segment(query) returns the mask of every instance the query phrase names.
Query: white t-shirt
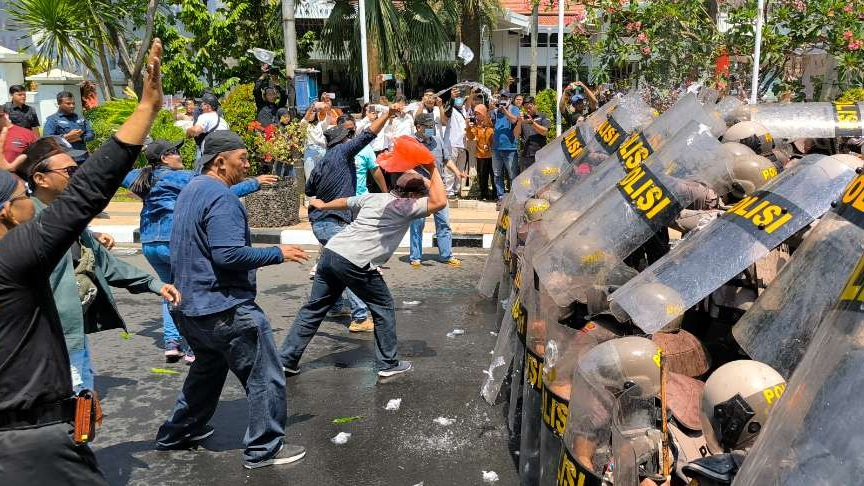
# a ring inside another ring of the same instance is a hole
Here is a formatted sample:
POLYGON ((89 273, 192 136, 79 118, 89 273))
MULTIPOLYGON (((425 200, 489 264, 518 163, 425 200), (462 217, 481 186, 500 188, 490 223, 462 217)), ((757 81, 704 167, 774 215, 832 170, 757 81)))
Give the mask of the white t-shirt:
POLYGON ((451 148, 460 148, 465 149, 465 141, 466 121, 465 114, 454 108, 451 112, 451 116, 448 121, 446 132, 451 148))
MULTIPOLYGON (((377 152, 388 149, 390 143, 386 133, 386 129, 382 129, 378 135, 370 145, 373 151, 377 152)), ((372 121, 365 117, 356 123, 356 133, 359 133, 370 126, 371 126, 372 121)))
POLYGON ((389 148, 392 147, 395 139, 404 135, 414 135, 416 132, 413 116, 411 113, 407 113, 401 117, 397 116, 390 119, 388 122, 386 129, 389 148))
POLYGON ((216 130, 228 130, 229 126, 225 119, 219 116, 217 112, 210 112, 206 113, 202 113, 198 118, 195 124, 203 129, 203 133, 207 133, 215 129, 216 130))
POLYGON ((338 254, 360 268, 373 267, 383 264, 393 255, 414 219, 425 217, 428 209, 428 198, 399 198, 389 193, 372 193, 348 198, 348 206, 354 215, 354 221, 329 240, 325 248, 338 254))

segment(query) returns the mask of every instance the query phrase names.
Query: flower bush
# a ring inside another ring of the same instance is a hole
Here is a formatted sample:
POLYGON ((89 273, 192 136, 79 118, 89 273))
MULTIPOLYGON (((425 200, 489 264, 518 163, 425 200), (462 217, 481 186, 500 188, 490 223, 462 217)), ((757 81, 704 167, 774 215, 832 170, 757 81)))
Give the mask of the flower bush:
POLYGON ((301 160, 305 144, 306 132, 299 122, 293 122, 286 126, 271 125, 264 127, 257 121, 252 121, 247 126, 247 132, 252 142, 248 146, 253 155, 253 159, 256 166, 253 170, 257 173, 265 172, 263 166, 271 167, 277 161, 291 164, 295 164, 301 160))

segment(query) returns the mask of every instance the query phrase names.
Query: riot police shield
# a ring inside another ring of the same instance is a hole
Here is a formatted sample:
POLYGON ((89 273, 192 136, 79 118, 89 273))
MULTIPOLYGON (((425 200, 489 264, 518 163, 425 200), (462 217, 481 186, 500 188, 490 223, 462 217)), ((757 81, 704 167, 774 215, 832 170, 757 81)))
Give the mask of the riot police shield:
POLYGON ((558 484, 573 484, 600 485, 610 471, 608 466, 614 455, 611 440, 613 411, 617 395, 634 386, 640 389, 641 396, 653 396, 660 392, 660 349, 652 341, 639 337, 624 337, 601 343, 585 353, 579 361, 573 373, 572 390, 578 390, 578 394, 571 399, 564 437, 564 446, 558 468, 558 484))
POLYGON ((507 270, 507 265, 509 261, 509 248, 505 248, 505 243, 508 237, 508 232, 511 225, 510 220, 510 214, 509 206, 512 199, 512 193, 505 197, 501 212, 499 213, 489 253, 485 262, 484 269, 477 287, 478 292, 483 296, 490 299, 494 294, 505 274, 507 270))
POLYGON ((572 373, 582 355, 600 343, 616 338, 621 334, 613 323, 601 321, 592 321, 579 328, 570 327, 556 322, 549 324, 544 360, 542 402, 542 424, 540 435, 540 485, 556 485, 556 478, 562 447, 562 438, 565 431, 571 397, 580 395, 572 393, 572 373))
MULTIPOLYGON (((529 241, 537 241, 532 246, 538 249, 554 239, 596 202, 605 191, 614 186, 631 170, 648 161, 652 154, 659 150, 670 140, 686 128, 691 129, 691 134, 699 132, 698 125, 687 125, 693 121, 701 123, 709 127, 714 136, 719 137, 725 129, 723 121, 714 113, 709 111, 698 102, 693 94, 684 97, 641 132, 632 135, 602 164, 589 173, 584 175, 579 184, 561 198, 559 202, 546 211, 536 230, 529 235, 529 241)), ((529 261, 532 255, 527 254, 529 261)))
POLYGON ((819 326, 803 358, 795 370, 783 396, 777 404, 767 425, 761 432, 736 478, 733 485, 752 486, 798 484, 843 485, 860 484, 864 461, 861 451, 860 424, 864 423, 864 408, 859 406, 861 389, 864 385, 864 342, 861 338, 864 333, 864 286, 864 257, 858 262, 840 293, 839 299, 819 326))
POLYGON ((505 312, 499 329, 495 347, 492 352, 493 356, 488 369, 483 371, 486 376, 481 387, 481 395, 490 405, 494 405, 511 363, 517 352, 517 338, 515 330, 516 326, 513 313, 509 310, 515 298, 516 289, 513 290, 505 303, 505 312))
POLYGON ((637 93, 631 92, 621 98, 618 104, 596 128, 592 134, 585 140, 577 140, 569 143, 577 145, 585 144, 579 159, 574 161, 555 181, 537 190, 537 195, 548 200, 552 205, 565 194, 587 174, 607 159, 633 132, 640 131, 646 127, 654 120, 655 112, 641 98, 637 93))
POLYGON ((613 452, 614 474, 614 485, 619 486, 639 486, 643 477, 648 477, 663 482, 662 476, 663 440, 661 429, 662 417, 655 395, 647 395, 637 386, 632 386, 619 395, 614 402, 612 414, 611 442, 613 452))
POLYGON ((700 231, 692 232, 666 255, 610 295, 610 310, 621 321, 630 320, 648 334, 655 332, 768 253, 774 248, 830 209, 831 202, 842 193, 844 188, 854 177, 855 171, 845 159, 811 154, 789 167, 760 190, 746 197, 700 231), (668 298, 663 300, 651 299, 659 290, 668 298))
POLYGON ((517 176, 513 182, 511 192, 515 195, 518 205, 535 194, 537 190, 554 181, 572 164, 579 164, 583 158, 589 154, 591 149, 597 149, 592 143, 589 149, 588 140, 594 140, 594 135, 602 124, 607 121, 608 115, 614 111, 619 104, 620 98, 616 96, 593 112, 582 122, 575 125, 546 145, 535 154, 535 163, 517 176))
POLYGON ((775 139, 821 138, 858 137, 864 135, 864 102, 802 102, 800 103, 785 103, 749 105, 742 107, 742 118, 762 124, 775 139))
POLYGON ((732 329, 734 337, 745 352, 753 359, 768 364, 788 379, 801 359, 818 324, 828 312, 843 284, 837 275, 847 275, 852 269, 856 257, 864 252, 864 175, 858 175, 847 187, 832 211, 826 214, 810 233, 783 269, 732 329))
POLYGON ((688 181, 699 181, 712 188, 728 185, 730 179, 728 167, 732 159, 728 152, 705 125, 691 122, 642 165, 636 166, 619 181, 614 188, 606 191, 593 206, 572 224, 557 238, 535 255, 533 260, 534 268, 555 301, 565 306, 574 301, 587 302, 587 290, 596 283, 602 282, 621 268, 624 259, 656 233, 664 230, 682 210, 693 202, 694 195, 688 181))

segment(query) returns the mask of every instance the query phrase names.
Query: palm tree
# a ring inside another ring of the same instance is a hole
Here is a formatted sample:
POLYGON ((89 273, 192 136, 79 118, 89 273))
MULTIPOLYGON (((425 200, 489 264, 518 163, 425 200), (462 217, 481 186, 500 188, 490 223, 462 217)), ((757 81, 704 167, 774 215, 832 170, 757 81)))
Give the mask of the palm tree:
POLYGON ((481 72, 482 40, 484 27, 488 27, 487 34, 496 23, 501 11, 501 3, 497 0, 464 0, 461 2, 460 22, 458 34, 459 40, 456 44, 457 49, 460 41, 468 46, 474 53, 474 59, 462 67, 460 79, 466 79, 479 80, 481 72))
POLYGON ((68 69, 78 65, 86 67, 99 83, 105 98, 109 99, 115 96, 110 73, 109 59, 113 57, 138 93, 143 79, 143 65, 152 35, 156 11, 160 0, 148 0, 142 19, 137 19, 140 15, 141 4, 136 0, 11 0, 9 7, 13 28, 24 32, 32 39, 38 55, 68 69), (137 20, 142 27, 140 41, 135 52, 130 52, 126 39, 129 33, 126 22, 137 20))
POLYGON ((538 41, 539 4, 540 4, 542 0, 532 0, 532 8, 530 24, 530 55, 531 61, 529 73, 529 90, 530 96, 535 96, 537 89, 537 65, 538 41))
MULTIPOLYGON (((457 50, 461 35, 465 36, 466 44, 475 52, 475 59, 463 71, 463 76, 479 80, 480 70, 480 43, 482 26, 493 24, 500 8, 498 0, 378 0, 372 1, 366 0, 366 11, 368 53, 370 80, 375 80, 378 74, 384 72, 402 72, 410 83, 423 75, 440 76, 454 65, 451 43, 455 41, 457 50)), ((354 79, 359 79, 360 53, 358 18, 356 12, 357 0, 335 0, 333 9, 321 32, 321 50, 330 58, 347 61, 354 79)))

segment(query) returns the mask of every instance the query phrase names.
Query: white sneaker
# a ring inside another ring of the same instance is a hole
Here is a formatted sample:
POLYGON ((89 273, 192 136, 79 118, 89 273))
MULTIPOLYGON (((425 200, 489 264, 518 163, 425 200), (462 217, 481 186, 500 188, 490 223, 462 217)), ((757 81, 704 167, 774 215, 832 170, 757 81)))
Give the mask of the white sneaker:
POLYGON ((253 469, 270 466, 290 464, 299 460, 306 456, 306 451, 305 447, 297 445, 283 444, 280 449, 272 458, 253 463, 244 461, 244 467, 248 469, 253 469))

